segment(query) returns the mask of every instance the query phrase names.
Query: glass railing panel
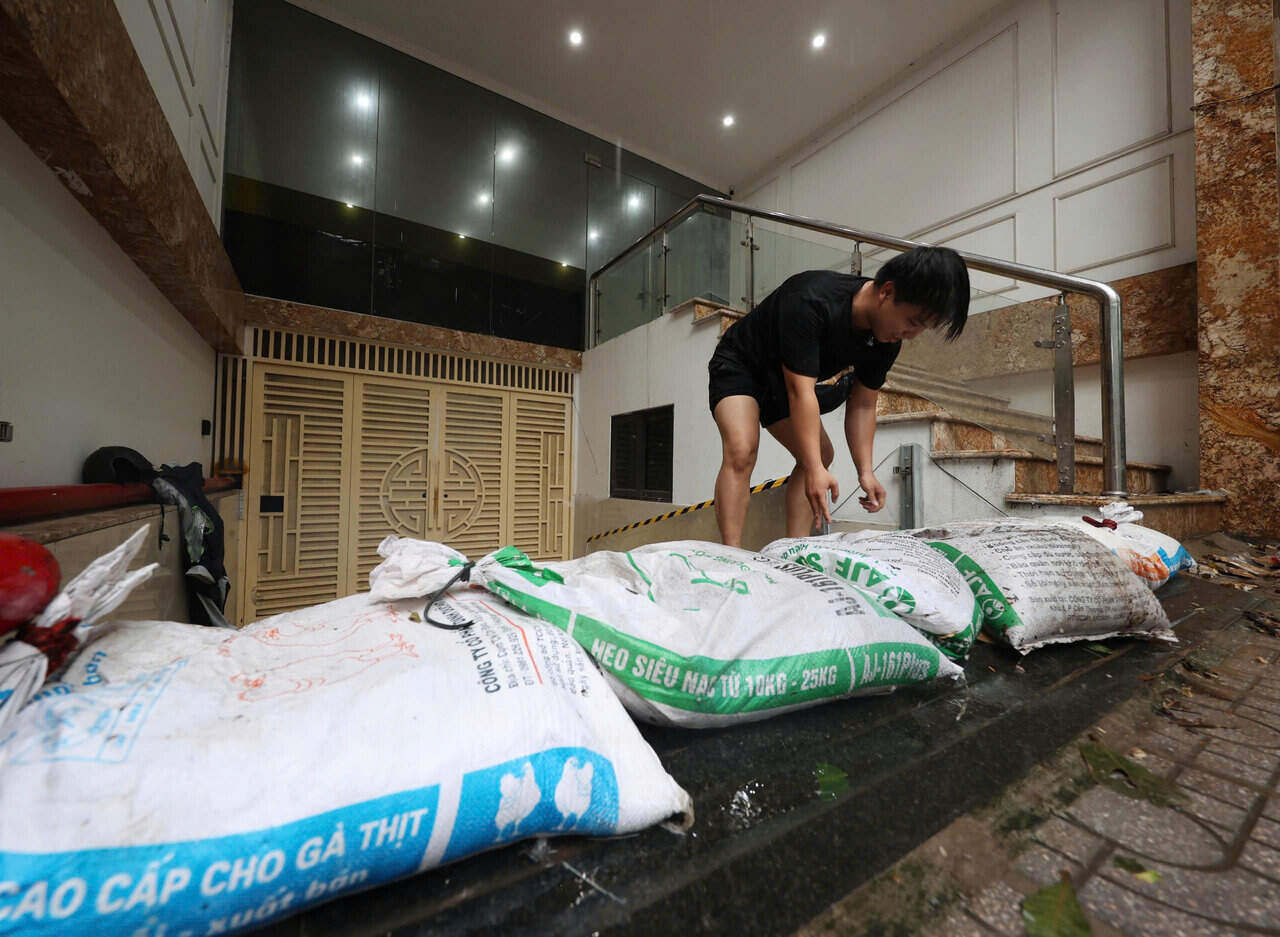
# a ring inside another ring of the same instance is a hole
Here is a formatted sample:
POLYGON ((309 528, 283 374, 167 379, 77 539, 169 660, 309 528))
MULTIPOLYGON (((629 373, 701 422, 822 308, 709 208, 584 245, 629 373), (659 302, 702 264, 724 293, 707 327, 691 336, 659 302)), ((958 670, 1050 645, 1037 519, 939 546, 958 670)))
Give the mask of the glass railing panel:
POLYGON ((849 273, 852 256, 852 245, 826 243, 817 235, 809 236, 801 229, 781 229, 774 223, 756 223, 753 234, 756 248, 754 260, 755 288, 755 301, 758 305, 768 294, 789 277, 796 273, 808 270, 823 269, 849 273))
POLYGON ((671 308, 694 298, 705 299, 724 306, 737 306, 731 290, 731 252, 737 246, 733 240, 733 223, 728 214, 723 212, 695 211, 667 229, 667 248, 665 278, 666 292, 664 308, 671 308))
POLYGON ((660 312, 661 281, 656 274, 660 275, 661 268, 655 259, 660 252, 653 241, 649 241, 606 270, 596 282, 597 295, 596 344, 602 343, 653 320, 660 312))

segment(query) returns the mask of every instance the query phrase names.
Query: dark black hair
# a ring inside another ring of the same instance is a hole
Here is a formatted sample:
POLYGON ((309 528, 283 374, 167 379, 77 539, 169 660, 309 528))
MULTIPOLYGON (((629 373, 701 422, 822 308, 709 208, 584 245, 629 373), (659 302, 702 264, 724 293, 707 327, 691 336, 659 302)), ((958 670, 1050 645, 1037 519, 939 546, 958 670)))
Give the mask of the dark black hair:
POLYGON ((896 301, 922 307, 937 328, 946 328, 946 341, 952 341, 962 333, 967 319, 970 290, 967 269, 958 254, 949 247, 918 247, 891 258, 874 276, 877 288, 890 281, 895 285, 894 297, 896 301))

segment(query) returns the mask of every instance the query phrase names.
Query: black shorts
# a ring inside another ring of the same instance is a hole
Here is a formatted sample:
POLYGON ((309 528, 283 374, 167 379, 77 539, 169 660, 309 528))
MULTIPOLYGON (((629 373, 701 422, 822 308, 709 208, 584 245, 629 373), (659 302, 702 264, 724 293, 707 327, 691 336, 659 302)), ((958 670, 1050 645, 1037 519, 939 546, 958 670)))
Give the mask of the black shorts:
MULTIPOLYGON (((757 401, 760 413, 760 425, 767 427, 789 416, 789 403, 781 368, 762 375, 754 372, 734 356, 717 351, 708 363, 709 381, 709 407, 713 413, 718 403, 726 397, 738 395, 751 396, 757 401)), ((835 410, 847 400, 853 376, 850 371, 831 384, 820 384, 815 388, 820 410, 824 414, 835 410)))

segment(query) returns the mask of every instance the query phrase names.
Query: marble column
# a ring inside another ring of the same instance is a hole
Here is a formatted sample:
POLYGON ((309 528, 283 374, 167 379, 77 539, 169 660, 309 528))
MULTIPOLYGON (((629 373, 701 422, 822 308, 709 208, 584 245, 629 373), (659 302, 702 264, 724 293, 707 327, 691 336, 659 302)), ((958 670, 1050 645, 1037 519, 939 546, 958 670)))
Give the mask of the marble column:
POLYGON ((1280 536, 1280 179, 1277 160, 1277 76, 1276 9, 1273 0, 1192 0, 1192 20, 1197 238, 1197 303, 1201 485, 1230 491, 1223 521, 1226 530, 1272 537, 1280 536))

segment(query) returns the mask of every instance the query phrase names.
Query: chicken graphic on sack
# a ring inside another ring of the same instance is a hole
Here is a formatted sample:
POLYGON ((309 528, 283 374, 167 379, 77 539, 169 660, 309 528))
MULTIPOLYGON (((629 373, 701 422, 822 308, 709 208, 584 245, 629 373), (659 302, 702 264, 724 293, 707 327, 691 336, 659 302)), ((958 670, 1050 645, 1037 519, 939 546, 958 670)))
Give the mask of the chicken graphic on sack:
POLYGON ((501 795, 494 821, 497 828, 499 837, 503 837, 505 828, 512 825, 511 835, 516 836, 519 824, 531 814, 540 802, 542 793, 536 782, 532 762, 526 761, 523 765, 521 775, 504 774, 500 780, 501 795))
POLYGON ((590 762, 583 763, 579 757, 571 756, 566 762, 560 779, 555 789, 554 800, 556 808, 563 818, 558 829, 569 829, 574 821, 581 821, 591 802, 594 765, 590 762))

